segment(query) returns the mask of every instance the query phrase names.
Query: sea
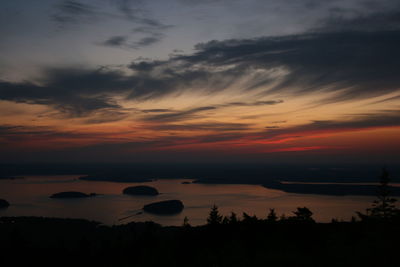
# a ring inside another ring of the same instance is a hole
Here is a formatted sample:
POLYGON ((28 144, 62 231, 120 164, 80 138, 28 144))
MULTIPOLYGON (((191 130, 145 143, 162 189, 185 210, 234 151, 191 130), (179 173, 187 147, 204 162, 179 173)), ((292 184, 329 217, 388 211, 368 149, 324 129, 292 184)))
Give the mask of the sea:
POLYGON ((99 181, 87 181, 78 179, 81 175, 38 175, 34 176, 26 176, 22 179, 0 180, 0 198, 6 199, 11 204, 8 208, 0 210, 0 216, 36 216, 66 218, 78 218, 96 221, 108 225, 125 224, 134 221, 138 222, 151 221, 167 226, 181 226, 186 216, 192 226, 205 224, 212 205, 216 205, 222 215, 229 216, 233 211, 240 218, 244 212, 251 216, 255 215, 259 218, 265 218, 272 207, 278 215, 292 216, 297 207, 308 207, 313 213, 313 218, 319 222, 329 222, 333 219, 347 221, 356 216, 357 211, 363 212, 371 206, 374 196, 338 196, 288 193, 283 191, 266 188, 261 185, 229 184, 210 184, 192 183, 192 180, 184 179, 156 179, 150 182, 140 183, 126 183, 99 181), (170 199, 177 199, 183 201, 185 208, 181 213, 173 215, 154 215, 142 211, 142 207, 146 204, 170 199), (161 193, 156 196, 138 196, 124 195, 122 192, 124 188, 137 185, 145 185, 154 187, 161 193), (79 199, 54 199, 49 197, 53 194, 65 191, 77 191, 85 193, 97 193, 97 196, 79 199))

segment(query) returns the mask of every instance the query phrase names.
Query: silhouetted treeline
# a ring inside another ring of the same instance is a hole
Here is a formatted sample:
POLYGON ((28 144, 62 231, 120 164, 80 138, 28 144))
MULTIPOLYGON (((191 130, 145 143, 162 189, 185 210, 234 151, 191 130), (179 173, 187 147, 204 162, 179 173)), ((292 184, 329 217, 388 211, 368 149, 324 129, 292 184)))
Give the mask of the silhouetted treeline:
POLYGON ((398 241, 400 237, 400 227, 399 223, 383 222, 379 223, 353 222, 338 222, 326 224, 292 220, 278 221, 261 220, 250 217, 235 222, 212 224, 194 227, 186 225, 181 227, 163 227, 152 222, 140 223, 132 223, 116 226, 105 226, 92 222, 81 220, 22 217, 0 219, 1 253, 0 266, 16 266, 21 262, 36 266, 173 266, 348 266, 391 266, 398 261, 398 241))

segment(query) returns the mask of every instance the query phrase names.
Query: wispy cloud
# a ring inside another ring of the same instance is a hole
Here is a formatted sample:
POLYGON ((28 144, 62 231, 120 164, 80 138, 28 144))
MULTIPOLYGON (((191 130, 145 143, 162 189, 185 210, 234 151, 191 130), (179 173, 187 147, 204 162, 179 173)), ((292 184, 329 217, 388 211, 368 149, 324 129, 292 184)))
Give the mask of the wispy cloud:
POLYGON ((148 126, 150 128, 154 130, 167 131, 215 131, 219 132, 234 131, 239 131, 248 130, 251 128, 251 124, 239 123, 214 122, 208 122, 206 123, 196 123, 174 124, 156 124, 148 126))
POLYGON ((352 115, 347 118, 342 118, 342 120, 318 120, 305 124, 297 126, 280 128, 270 128, 263 134, 258 137, 260 139, 276 137, 277 136, 299 136, 297 137, 324 134, 334 134, 342 132, 357 131, 380 128, 395 127, 400 127, 400 110, 383 110, 375 113, 352 115))
MULTIPOLYGON (((184 92, 205 92, 210 95, 234 88, 243 92, 253 92, 257 90, 258 96, 264 99, 272 95, 301 96, 319 93, 336 93, 328 96, 326 102, 338 102, 383 95, 389 93, 398 92, 400 85, 400 77, 396 70, 400 68, 400 32, 396 30, 387 31, 380 28, 365 29, 360 27, 349 32, 345 28, 338 30, 328 22, 322 28, 310 33, 277 37, 268 37, 214 41, 198 44, 194 53, 183 55, 175 55, 166 60, 135 61, 128 66, 134 72, 128 75, 121 71, 117 71, 75 68, 46 70, 42 82, 22 82, 16 83, 0 81, 0 99, 12 101, 48 105, 72 116, 84 116, 95 110, 122 108, 115 98, 140 101, 157 99, 184 92)), ((179 120, 195 116, 200 113, 230 106, 248 106, 278 104, 277 99, 271 102, 261 100, 256 102, 234 102, 170 112, 149 116, 147 120, 179 120)), ((145 19, 148 13, 143 10, 142 2, 126 1, 117 1, 120 11, 133 20, 139 16, 143 24, 136 27, 135 32, 140 33, 157 34, 157 29, 164 29, 168 26, 156 21, 145 19)), ((64 14, 80 17, 86 17, 97 12, 95 8, 77 1, 64 1, 59 8, 64 14)), ((133 45, 126 35, 115 35, 104 42, 108 45, 117 46, 133 45)), ((137 41, 137 45, 149 45, 157 41, 151 35, 137 41)), ((363 25, 369 25, 366 21, 375 22, 377 14, 362 17, 363 25)), ((351 24, 352 20, 342 22, 351 24)), ((391 20, 396 21, 394 14, 391 20)))
POLYGON ((56 22, 58 27, 61 29, 71 24, 90 23, 94 21, 98 16, 98 11, 96 7, 91 5, 86 4, 78 1, 70 0, 65 0, 55 6, 56 10, 54 14, 50 17, 56 22))
POLYGON ((145 117, 144 120, 149 121, 163 121, 161 122, 175 121, 191 119, 196 118, 198 113, 217 109, 213 106, 203 106, 205 107, 201 107, 193 108, 181 111, 176 111, 165 113, 164 111, 162 114, 150 115, 145 117))
POLYGON ((130 89, 133 81, 117 72, 110 71, 79 69, 47 69, 45 79, 41 85, 27 82, 21 83, 16 83, 0 81, 0 99, 23 103, 28 103, 46 105, 50 106, 58 110, 67 115, 75 117, 85 116, 93 111, 103 109, 117 109, 122 107, 112 99, 112 96, 130 89))
POLYGON ((131 31, 127 31, 126 34, 111 36, 99 44, 112 47, 138 49, 142 47, 149 46, 161 41, 165 36, 165 31, 174 26, 165 24, 153 17, 151 13, 146 7, 146 2, 142 1, 120 0, 113 0, 107 3, 116 8, 112 9, 107 9, 103 7, 104 3, 103 4, 92 2, 88 4, 81 1, 73 0, 64 0, 54 6, 55 12, 51 14, 51 18, 56 24, 59 30, 75 25, 98 23, 108 20, 126 20, 135 28, 131 31))
POLYGON ((212 106, 203 106, 186 109, 182 110, 160 109, 147 110, 143 110, 144 113, 162 113, 154 115, 155 114, 148 115, 142 118, 142 120, 147 121, 172 122, 170 121, 180 121, 197 118, 208 117, 200 114, 206 111, 216 111, 217 109, 233 107, 247 107, 251 106, 274 105, 279 104, 284 102, 281 100, 269 100, 267 101, 242 102, 232 102, 219 104, 212 106))
POLYGON ((103 42, 103 45, 115 47, 120 47, 127 46, 127 42, 128 38, 127 36, 123 36, 119 35, 117 36, 113 36, 108 39, 107 40, 103 42))

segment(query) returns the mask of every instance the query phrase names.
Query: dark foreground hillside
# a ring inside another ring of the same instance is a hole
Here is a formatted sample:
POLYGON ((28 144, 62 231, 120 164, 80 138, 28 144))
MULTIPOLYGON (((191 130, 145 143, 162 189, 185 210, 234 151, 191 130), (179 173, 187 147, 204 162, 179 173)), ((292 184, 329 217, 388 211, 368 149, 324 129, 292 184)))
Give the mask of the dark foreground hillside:
POLYGON ((273 222, 248 218, 242 221, 223 224, 194 227, 187 226, 177 227, 163 227, 154 223, 133 223, 117 226, 104 226, 97 223, 81 220, 25 217, 16 218, 0 218, 0 266, 16 266, 20 263, 27 264, 21 266, 336 266, 399 266, 400 260, 397 254, 400 237, 400 225, 395 223, 371 222, 335 222, 326 224, 296 221, 281 221, 273 222))

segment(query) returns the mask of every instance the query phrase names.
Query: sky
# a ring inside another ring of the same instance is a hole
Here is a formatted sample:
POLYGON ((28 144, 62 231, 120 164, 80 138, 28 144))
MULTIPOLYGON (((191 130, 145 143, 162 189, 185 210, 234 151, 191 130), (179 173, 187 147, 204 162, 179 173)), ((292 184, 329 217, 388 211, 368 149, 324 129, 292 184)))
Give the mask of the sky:
POLYGON ((247 1, 231 0, 43 0, 39 1, 1 0, 0 6, 0 162, 251 162, 274 163, 400 163, 400 3, 396 0, 251 0, 247 1))

